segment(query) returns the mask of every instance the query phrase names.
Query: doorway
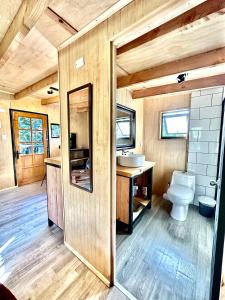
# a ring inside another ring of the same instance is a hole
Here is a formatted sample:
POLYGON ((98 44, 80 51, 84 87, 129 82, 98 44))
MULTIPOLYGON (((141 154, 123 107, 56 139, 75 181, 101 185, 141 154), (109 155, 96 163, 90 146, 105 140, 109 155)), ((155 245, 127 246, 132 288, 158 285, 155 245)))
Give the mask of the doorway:
POLYGON ((45 175, 45 170, 44 159, 48 157, 49 149, 48 119, 48 116, 44 114, 15 110, 10 110, 11 129, 12 139, 15 184, 19 186, 39 181, 43 179, 45 175))

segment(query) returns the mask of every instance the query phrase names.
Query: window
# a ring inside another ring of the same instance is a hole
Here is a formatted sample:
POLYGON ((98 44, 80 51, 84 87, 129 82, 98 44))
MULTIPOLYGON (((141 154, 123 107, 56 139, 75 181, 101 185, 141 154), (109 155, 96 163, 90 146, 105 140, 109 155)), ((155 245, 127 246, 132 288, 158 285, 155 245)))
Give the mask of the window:
POLYGON ((161 113, 161 139, 183 138, 187 138, 188 130, 189 113, 189 109, 179 109, 181 110, 170 111, 161 113))

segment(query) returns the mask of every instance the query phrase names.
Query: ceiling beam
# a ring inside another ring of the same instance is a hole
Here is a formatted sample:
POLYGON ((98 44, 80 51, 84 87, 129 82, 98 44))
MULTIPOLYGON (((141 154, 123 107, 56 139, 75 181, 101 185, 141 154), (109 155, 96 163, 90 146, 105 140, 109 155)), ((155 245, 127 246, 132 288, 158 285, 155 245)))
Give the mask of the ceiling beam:
POLYGON ((57 96, 50 98, 46 99, 42 99, 41 101, 41 105, 47 105, 52 104, 59 103, 59 96, 57 96))
POLYGON ((175 30, 191 24, 202 19, 206 19, 210 15, 215 14, 215 17, 217 17, 217 13, 225 8, 225 0, 208 0, 175 18, 150 31, 128 43, 122 46, 117 49, 117 55, 119 55, 142 45, 159 37, 169 33, 175 30))
POLYGON ((48 4, 49 0, 24 0, 21 5, 17 13, 9 27, 7 31, 0 44, 0 67, 4 65, 6 61, 10 58, 12 54, 16 49, 31 29, 36 23, 48 4))
POLYGON ((47 7, 46 12, 47 15, 54 21, 58 24, 62 26, 63 28, 69 32, 74 35, 75 34, 79 31, 77 30, 70 24, 64 19, 60 16, 53 10, 49 7, 47 7))
POLYGON ((132 92, 132 98, 135 99, 142 98, 159 95, 174 93, 180 92, 189 91, 197 89, 207 88, 225 85, 225 74, 221 74, 223 75, 217 75, 209 77, 192 80, 181 83, 170 84, 166 85, 148 88, 146 89, 136 90, 132 92))
POLYGON ((57 82, 58 80, 58 72, 56 72, 52 74, 31 85, 20 91, 15 94, 14 96, 16 100, 23 98, 46 87, 57 82))
POLYGON ((3 100, 14 100, 14 95, 13 94, 2 91, 0 91, 0 99, 3 100))
POLYGON ((143 82, 162 77, 189 71, 201 68, 218 65, 218 64, 225 63, 225 47, 217 49, 189 57, 167 63, 138 72, 124 76, 119 77, 117 80, 117 88, 127 87, 131 85, 143 82))

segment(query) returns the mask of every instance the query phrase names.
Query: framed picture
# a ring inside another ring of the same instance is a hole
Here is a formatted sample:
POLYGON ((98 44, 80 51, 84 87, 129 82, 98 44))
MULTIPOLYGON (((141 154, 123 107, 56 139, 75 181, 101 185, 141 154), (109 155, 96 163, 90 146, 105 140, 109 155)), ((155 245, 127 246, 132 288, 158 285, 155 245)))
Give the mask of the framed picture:
POLYGON ((51 128, 51 138, 60 138, 60 124, 54 123, 52 123, 50 124, 51 128))

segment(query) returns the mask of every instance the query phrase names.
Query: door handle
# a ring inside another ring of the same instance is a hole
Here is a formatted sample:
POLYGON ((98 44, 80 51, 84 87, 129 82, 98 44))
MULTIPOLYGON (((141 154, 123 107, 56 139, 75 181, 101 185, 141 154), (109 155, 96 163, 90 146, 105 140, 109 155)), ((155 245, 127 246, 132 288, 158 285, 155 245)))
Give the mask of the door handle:
POLYGON ((214 181, 216 180, 211 180, 210 182, 210 186, 214 186, 218 187, 220 183, 219 180, 214 181))
POLYGON ((19 159, 19 156, 20 154, 18 150, 16 152, 16 159, 19 159))

